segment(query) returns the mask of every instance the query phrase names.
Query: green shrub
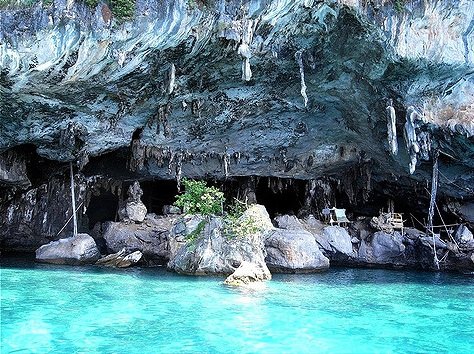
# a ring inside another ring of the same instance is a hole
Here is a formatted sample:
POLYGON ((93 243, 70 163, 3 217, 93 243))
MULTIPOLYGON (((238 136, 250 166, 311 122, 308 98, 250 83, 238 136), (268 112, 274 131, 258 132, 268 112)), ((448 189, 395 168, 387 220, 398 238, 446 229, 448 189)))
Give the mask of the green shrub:
POLYGON ((224 199, 224 194, 214 187, 208 187, 204 181, 194 181, 196 180, 183 179, 182 183, 185 189, 185 192, 177 196, 176 201, 174 205, 182 208, 185 213, 191 214, 212 215, 222 214, 224 199))
POLYGON ((224 219, 224 224, 223 233, 226 237, 231 238, 236 237, 243 238, 247 236, 255 233, 261 231, 261 228, 257 220, 251 217, 242 218, 243 214, 249 207, 249 205, 234 198, 234 201, 227 212, 224 219))
MULTIPOLYGON (((40 1, 38 0, 0 0, 0 9, 19 9, 24 8, 31 7, 40 1)), ((49 5, 43 2, 43 5, 47 6, 49 5)))
POLYGON ((404 8, 406 0, 395 0, 394 3, 394 7, 396 12, 400 13, 404 11, 404 8))
POLYGON ((119 21, 123 21, 132 18, 134 14, 135 10, 136 0, 109 0, 110 7, 113 14, 119 21))
POLYGON ((86 5, 92 9, 95 9, 97 6, 99 2, 99 0, 83 0, 86 5))

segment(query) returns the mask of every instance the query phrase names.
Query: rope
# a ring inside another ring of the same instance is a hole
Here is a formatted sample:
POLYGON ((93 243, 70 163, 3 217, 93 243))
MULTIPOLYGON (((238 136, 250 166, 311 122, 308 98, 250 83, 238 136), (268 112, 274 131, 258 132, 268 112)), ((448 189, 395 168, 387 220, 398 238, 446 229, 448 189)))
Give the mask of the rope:
POLYGON ((71 220, 75 214, 80 209, 84 202, 85 201, 82 201, 77 208, 74 214, 73 212, 72 214, 61 229, 56 235, 56 237, 59 236, 59 235, 65 228, 71 220))

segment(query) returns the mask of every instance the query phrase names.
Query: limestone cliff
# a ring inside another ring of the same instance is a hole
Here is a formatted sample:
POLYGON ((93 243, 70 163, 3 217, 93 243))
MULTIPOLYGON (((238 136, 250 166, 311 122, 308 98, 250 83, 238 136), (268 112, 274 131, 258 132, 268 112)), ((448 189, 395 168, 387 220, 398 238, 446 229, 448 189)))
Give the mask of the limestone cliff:
POLYGON ((46 184, 54 174, 62 175, 62 164, 73 159, 87 176, 113 175, 116 180, 179 179, 183 176, 231 181, 236 177, 273 177, 297 179, 306 182, 300 203, 318 208, 317 197, 329 195, 326 187, 338 190, 339 199, 351 206, 361 206, 380 197, 399 199, 415 209, 425 211, 432 153, 440 153, 440 193, 444 209, 473 223, 474 164, 474 2, 469 0, 418 0, 232 1, 136 0, 134 14, 129 20, 114 13, 113 2, 98 2, 94 9, 80 1, 55 0, 50 4, 40 3, 28 8, 0 10, 0 182, 2 186, 0 223, 10 225, 18 206, 30 191, 46 184))

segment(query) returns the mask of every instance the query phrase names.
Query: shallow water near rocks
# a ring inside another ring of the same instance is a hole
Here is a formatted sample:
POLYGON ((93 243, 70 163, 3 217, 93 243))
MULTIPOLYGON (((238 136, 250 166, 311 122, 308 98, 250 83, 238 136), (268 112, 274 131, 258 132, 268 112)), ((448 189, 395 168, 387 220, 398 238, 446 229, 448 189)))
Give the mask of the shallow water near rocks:
POLYGON ((253 289, 225 287, 220 277, 194 277, 180 276, 158 268, 139 268, 122 270, 94 267, 74 267, 46 265, 4 257, 1 270, 1 353, 306 353, 329 352, 352 353, 375 352, 379 353, 442 352, 471 353, 474 349, 474 278, 456 274, 337 268, 324 273, 299 275, 275 275, 273 280, 253 289))

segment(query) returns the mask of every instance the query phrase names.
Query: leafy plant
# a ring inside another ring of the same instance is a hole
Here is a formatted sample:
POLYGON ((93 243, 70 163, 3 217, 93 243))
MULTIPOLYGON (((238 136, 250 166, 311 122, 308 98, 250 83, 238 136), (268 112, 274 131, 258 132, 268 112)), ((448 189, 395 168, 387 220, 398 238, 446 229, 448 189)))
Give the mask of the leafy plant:
POLYGON ((86 5, 92 9, 95 9, 97 6, 99 2, 99 0, 83 0, 86 5))
POLYGON ((111 10, 114 15, 119 21, 123 21, 132 17, 133 17, 135 10, 136 0, 109 0, 109 5, 110 3, 111 10))
POLYGON ((183 179, 182 183, 185 189, 185 192, 177 196, 176 201, 174 205, 182 208, 184 212, 189 214, 214 215, 222 214, 224 199, 224 194, 215 187, 208 187, 204 181, 198 181, 187 179, 183 179))
POLYGON ((400 13, 403 12, 406 0, 395 0, 394 3, 394 7, 396 12, 400 13))
MULTIPOLYGON (((10 9, 18 9, 31 7, 38 3, 40 1, 38 0, 0 0, 0 9, 5 9, 9 8, 10 9)), ((49 5, 44 2, 42 3, 47 6, 49 5)))
POLYGON ((248 217, 243 217, 244 213, 249 207, 249 205, 236 199, 235 198, 233 203, 226 214, 224 220, 224 224, 223 233, 226 237, 230 238, 237 237, 243 238, 247 236, 255 233, 261 231, 261 228, 257 220, 256 220, 250 216, 248 217))

